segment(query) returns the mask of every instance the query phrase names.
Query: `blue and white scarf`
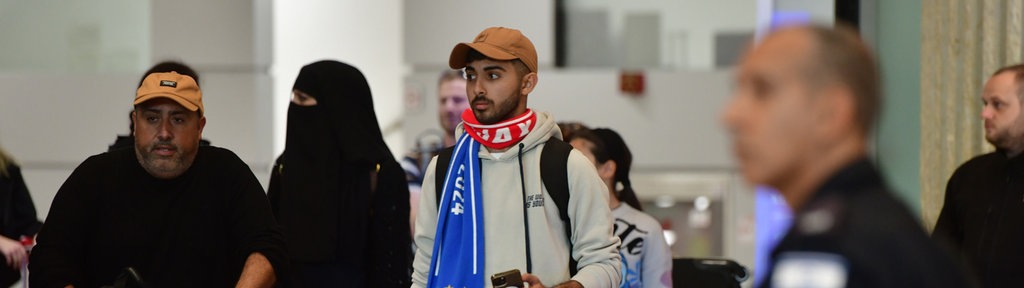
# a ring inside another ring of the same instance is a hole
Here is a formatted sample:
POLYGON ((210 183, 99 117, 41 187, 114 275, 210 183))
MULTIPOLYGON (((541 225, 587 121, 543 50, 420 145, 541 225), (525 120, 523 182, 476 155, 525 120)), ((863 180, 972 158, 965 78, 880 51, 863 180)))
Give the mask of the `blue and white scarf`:
POLYGON ((484 282, 484 256, 483 219, 479 151, 481 144, 465 133, 456 144, 446 173, 442 196, 438 209, 438 218, 427 286, 436 288, 451 287, 480 287, 484 282))

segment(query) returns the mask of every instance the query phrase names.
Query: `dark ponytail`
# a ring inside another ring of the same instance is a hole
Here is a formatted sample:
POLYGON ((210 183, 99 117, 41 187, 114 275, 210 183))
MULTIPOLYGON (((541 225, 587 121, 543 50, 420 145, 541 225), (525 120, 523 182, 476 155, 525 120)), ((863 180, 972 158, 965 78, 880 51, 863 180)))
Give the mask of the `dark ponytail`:
POLYGON ((636 209, 642 211, 642 207, 638 198, 633 190, 629 176, 632 160, 632 154, 621 136, 615 131, 605 128, 591 129, 592 133, 599 138, 603 145, 603 151, 607 157, 616 162, 616 169, 613 182, 622 184, 623 190, 617 190, 617 197, 621 201, 626 203, 636 209))
POLYGON ((623 184, 623 189, 618 191, 618 196, 619 200, 628 204, 634 208, 639 211, 643 211, 641 204, 638 199, 632 187, 627 174, 627 178, 624 180, 616 180, 623 184))

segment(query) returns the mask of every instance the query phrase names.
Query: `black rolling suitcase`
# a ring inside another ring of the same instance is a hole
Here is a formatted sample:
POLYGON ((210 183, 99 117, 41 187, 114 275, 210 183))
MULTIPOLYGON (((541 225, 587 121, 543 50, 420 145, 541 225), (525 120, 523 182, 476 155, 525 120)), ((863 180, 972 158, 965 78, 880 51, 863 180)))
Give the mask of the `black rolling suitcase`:
POLYGON ((675 258, 673 261, 673 269, 672 274, 674 287, 735 288, 739 288, 741 283, 745 281, 750 277, 747 268, 734 261, 726 259, 696 258, 675 258))

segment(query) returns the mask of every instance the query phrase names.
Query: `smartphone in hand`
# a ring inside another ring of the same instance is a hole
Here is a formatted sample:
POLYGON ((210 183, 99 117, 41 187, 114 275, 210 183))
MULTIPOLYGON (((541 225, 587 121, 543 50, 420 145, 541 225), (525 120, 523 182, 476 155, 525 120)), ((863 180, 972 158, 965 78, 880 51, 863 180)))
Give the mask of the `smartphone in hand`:
POLYGON ((518 269, 513 269, 507 271, 498 273, 491 276, 491 280, 492 286, 496 288, 507 287, 524 287, 522 279, 522 275, 518 269))

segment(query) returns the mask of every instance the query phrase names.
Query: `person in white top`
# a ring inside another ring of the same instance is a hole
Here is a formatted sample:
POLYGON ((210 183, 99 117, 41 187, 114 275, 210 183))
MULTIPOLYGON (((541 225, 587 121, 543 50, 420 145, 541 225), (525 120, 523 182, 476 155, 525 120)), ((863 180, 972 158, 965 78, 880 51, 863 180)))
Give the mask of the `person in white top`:
POLYGON ((629 177, 632 155, 621 136, 613 130, 602 128, 591 130, 581 127, 571 135, 570 144, 589 158, 595 165, 600 176, 609 188, 609 203, 614 221, 614 234, 620 238, 622 243, 619 249, 623 262, 623 278, 620 287, 641 287, 645 288, 658 287, 672 287, 672 255, 659 222, 651 216, 644 213, 630 182, 629 177), (618 184, 622 184, 622 189, 615 189, 618 184))

